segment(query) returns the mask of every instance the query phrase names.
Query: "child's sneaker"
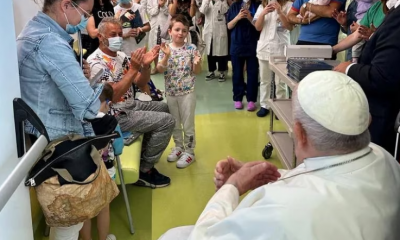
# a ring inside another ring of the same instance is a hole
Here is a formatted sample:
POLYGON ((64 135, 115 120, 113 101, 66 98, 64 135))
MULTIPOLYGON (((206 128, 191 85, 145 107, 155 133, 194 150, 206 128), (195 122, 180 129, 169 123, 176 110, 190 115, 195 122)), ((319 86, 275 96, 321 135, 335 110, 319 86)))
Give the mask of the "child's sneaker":
POLYGON ((106 240, 116 240, 116 236, 112 234, 111 234, 107 235, 107 236, 106 240))
POLYGON ((181 156, 183 152, 181 148, 173 148, 171 153, 168 155, 167 160, 169 162, 174 162, 178 160, 181 156))
POLYGON ((226 77, 224 73, 222 72, 221 72, 218 79, 219 82, 225 82, 226 81, 226 77))
POLYGON ((206 81, 209 81, 215 78, 216 77, 214 73, 215 72, 210 72, 206 77, 206 79, 205 77, 206 81))
POLYGON ((183 153, 181 157, 179 159, 176 166, 178 167, 176 168, 181 168, 179 169, 185 168, 192 164, 195 160, 195 156, 191 154, 184 152, 186 153, 183 153))

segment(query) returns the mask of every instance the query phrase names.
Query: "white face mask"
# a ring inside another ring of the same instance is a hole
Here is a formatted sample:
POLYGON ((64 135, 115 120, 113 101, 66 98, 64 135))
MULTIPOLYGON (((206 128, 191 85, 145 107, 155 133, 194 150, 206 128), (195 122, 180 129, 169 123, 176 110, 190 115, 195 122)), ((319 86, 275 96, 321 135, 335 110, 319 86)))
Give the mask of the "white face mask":
POLYGON ((400 1, 398 0, 388 0, 386 4, 386 6, 387 6, 389 10, 394 7, 397 7, 400 3, 400 1))
POLYGON ((111 38, 108 38, 109 45, 108 46, 109 49, 114 52, 120 51, 122 46, 123 38, 121 37, 115 37, 111 38))

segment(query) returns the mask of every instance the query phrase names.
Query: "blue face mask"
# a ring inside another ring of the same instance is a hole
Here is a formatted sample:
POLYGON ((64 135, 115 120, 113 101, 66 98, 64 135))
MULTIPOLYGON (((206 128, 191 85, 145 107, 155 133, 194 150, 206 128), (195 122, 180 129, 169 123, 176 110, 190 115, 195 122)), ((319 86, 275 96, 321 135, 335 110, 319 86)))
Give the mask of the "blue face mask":
POLYGON ((74 34, 86 28, 88 20, 88 18, 85 18, 85 16, 79 13, 75 6, 74 7, 76 10, 81 16, 81 20, 79 24, 75 25, 75 26, 70 24, 68 19, 64 11, 64 15, 67 21, 66 30, 67 33, 70 34, 74 34))
POLYGON ((119 0, 119 3, 123 4, 127 4, 131 3, 131 0, 119 0))

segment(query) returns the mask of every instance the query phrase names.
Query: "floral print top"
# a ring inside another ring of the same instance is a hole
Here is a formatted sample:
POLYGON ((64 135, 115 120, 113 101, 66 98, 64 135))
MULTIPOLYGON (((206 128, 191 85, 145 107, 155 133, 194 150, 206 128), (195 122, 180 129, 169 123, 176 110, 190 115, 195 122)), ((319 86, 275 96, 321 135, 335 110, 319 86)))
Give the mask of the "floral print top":
MULTIPOLYGON (((167 96, 180 96, 188 94, 194 91, 195 81, 195 76, 192 70, 193 63, 194 57, 197 51, 196 46, 192 44, 185 43, 182 47, 178 48, 174 48, 170 43, 169 45, 171 52, 171 54, 168 60, 167 68, 164 73, 165 83, 165 90, 167 96)), ((163 59, 165 55, 161 50, 159 56, 159 62, 163 59)))

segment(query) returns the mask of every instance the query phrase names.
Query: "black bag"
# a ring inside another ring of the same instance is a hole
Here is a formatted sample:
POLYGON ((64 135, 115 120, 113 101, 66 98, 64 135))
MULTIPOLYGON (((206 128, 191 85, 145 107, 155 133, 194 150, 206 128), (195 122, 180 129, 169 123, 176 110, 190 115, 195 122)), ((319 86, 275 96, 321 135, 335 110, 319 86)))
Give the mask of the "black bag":
POLYGON ((117 131, 111 134, 92 137, 84 137, 73 134, 60 138, 50 142, 35 165, 31 170, 25 183, 26 186, 38 186, 46 180, 54 176, 58 175, 58 179, 61 186, 65 184, 87 184, 93 182, 96 178, 95 176, 90 182, 84 182, 91 174, 95 173, 98 167, 94 161, 91 155, 93 147, 98 150, 107 146, 111 139, 121 137, 117 131), (65 172, 65 169, 74 180, 75 181, 66 180, 61 176, 60 172, 65 172))

